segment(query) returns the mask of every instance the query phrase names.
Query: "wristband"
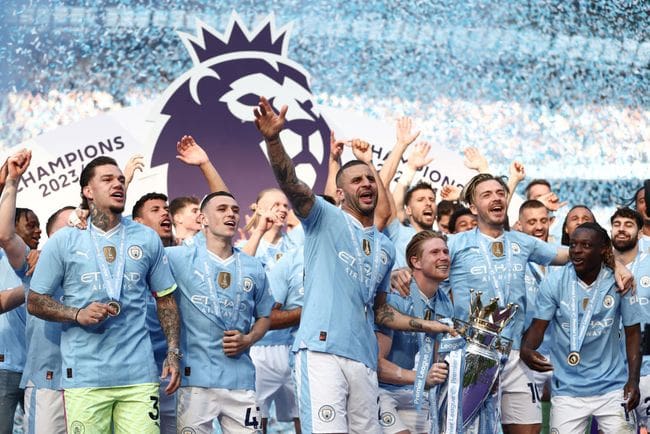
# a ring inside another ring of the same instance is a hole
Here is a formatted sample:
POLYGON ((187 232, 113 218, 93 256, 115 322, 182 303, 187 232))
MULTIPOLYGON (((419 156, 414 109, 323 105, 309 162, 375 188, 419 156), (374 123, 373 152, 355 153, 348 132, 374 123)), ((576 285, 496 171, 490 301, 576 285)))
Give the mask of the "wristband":
POLYGON ((79 313, 80 312, 82 308, 78 308, 75 314, 74 321, 74 322, 78 323, 78 320, 77 320, 79 313))

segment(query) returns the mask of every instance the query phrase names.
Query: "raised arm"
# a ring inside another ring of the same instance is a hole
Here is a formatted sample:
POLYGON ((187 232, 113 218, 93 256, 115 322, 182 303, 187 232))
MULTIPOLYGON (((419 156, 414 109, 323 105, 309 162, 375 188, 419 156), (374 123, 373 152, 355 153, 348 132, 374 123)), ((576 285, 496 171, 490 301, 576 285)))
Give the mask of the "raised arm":
POLYGON ((509 191, 507 202, 508 207, 510 203, 517 187, 525 178, 525 169, 523 164, 517 161, 513 161, 510 166, 509 171, 509 175, 507 184, 509 191))
POLYGON ((469 147, 464 150, 465 159, 463 164, 470 169, 476 170, 480 173, 489 173, 489 166, 487 160, 480 152, 477 148, 473 147, 469 147))
POLYGON ((134 154, 128 160, 123 172, 125 177, 125 190, 127 190, 134 177, 136 171, 142 172, 145 166, 144 161, 144 157, 140 154, 134 154))
POLYGON ((210 160, 204 149, 196 142, 192 136, 186 136, 181 138, 177 145, 177 150, 178 154, 176 158, 188 165, 198 166, 207 182, 210 192, 223 191, 229 192, 230 191, 218 172, 210 160))
POLYGON ((416 172, 424 167, 433 161, 433 158, 428 155, 431 149, 431 145, 424 141, 423 141, 416 144, 409 156, 407 163, 407 168, 402 175, 396 185, 393 191, 393 197, 398 219, 399 218, 402 222, 406 217, 404 210, 404 201, 406 193, 411 183, 416 172))
POLYGON ((330 151, 328 165, 328 173, 325 187, 324 194, 333 198, 336 198, 336 175, 341 166, 340 158, 343 151, 344 142, 336 139, 335 134, 332 130, 330 137, 330 151))
POLYGON ((288 107, 283 106, 279 114, 275 113, 265 97, 260 97, 258 108, 254 110, 255 124, 265 140, 267 148, 267 153, 277 181, 280 187, 291 203, 296 214, 301 217, 307 217, 315 201, 314 193, 305 183, 298 179, 293 162, 286 152, 280 139, 280 133, 283 128, 288 107))
POLYGON ((396 127, 396 143, 392 150, 384 162, 382 167, 379 173, 382 181, 388 190, 390 187, 390 183, 394 177, 401 161, 405 151, 412 142, 416 140, 420 133, 420 131, 412 131, 412 119, 408 117, 402 117, 397 120, 396 127))
POLYGON ((7 167, 7 175, 4 189, 0 198, 0 246, 5 252, 10 264, 14 269, 18 269, 22 267, 25 261, 26 244, 17 234, 15 230, 15 218, 17 193, 19 181, 29 166, 31 159, 31 151, 24 149, 9 157, 6 163, 7 167))

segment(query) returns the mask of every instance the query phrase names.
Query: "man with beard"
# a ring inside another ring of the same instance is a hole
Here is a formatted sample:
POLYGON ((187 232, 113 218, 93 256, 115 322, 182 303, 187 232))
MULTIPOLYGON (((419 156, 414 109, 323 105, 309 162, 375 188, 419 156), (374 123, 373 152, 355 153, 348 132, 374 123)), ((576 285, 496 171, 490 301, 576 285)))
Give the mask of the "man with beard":
POLYGON ((521 358, 530 368, 540 371, 553 370, 551 420, 551 432, 566 433, 584 432, 591 416, 596 418, 600 429, 608 433, 636 433, 636 424, 633 410, 639 404, 640 340, 640 310, 631 293, 623 296, 617 291, 613 270, 614 258, 608 234, 597 224, 588 222, 581 225, 570 235, 569 248, 571 264, 548 276, 543 282, 537 298, 535 317, 521 344, 521 358), (554 343, 551 349, 552 364, 537 351, 549 324, 553 331, 554 343), (624 356, 620 350, 619 327, 620 322, 624 325, 627 359, 627 373, 624 356))
MULTIPOLYGON (((167 337, 169 351, 161 377, 172 376, 166 392, 172 394, 179 386, 179 321, 177 308, 172 293, 176 288, 159 237, 151 230, 121 217, 125 201, 125 177, 113 159, 102 156, 90 161, 79 176, 83 201, 90 211, 88 229, 66 228, 59 230, 46 244, 39 258, 28 297, 28 312, 43 319, 64 323, 61 339, 62 366, 67 428, 69 432, 84 430, 88 432, 109 433, 112 426, 116 433, 138 432, 159 434, 158 377, 148 330, 142 313, 146 307, 146 292, 152 292, 155 296, 161 325, 167 337), (59 287, 63 288, 63 304, 51 297, 59 287)), ((15 170, 17 179, 26 171, 30 155, 23 155, 10 163, 10 171, 15 170)))
POLYGON ((647 430, 648 426, 650 410, 650 312, 648 308, 650 301, 650 254, 640 251, 638 242, 644 221, 640 213, 629 208, 620 208, 612 216, 610 220, 612 228, 612 242, 616 259, 625 264, 634 276, 636 285, 636 298, 630 298, 630 302, 638 302, 639 306, 642 335, 642 352, 643 358, 641 367, 640 390, 640 404, 636 409, 637 419, 641 427, 647 430))
POLYGON ((278 116, 265 98, 261 97, 255 113, 255 122, 266 143, 267 153, 280 188, 285 192, 305 230, 305 294, 301 320, 293 348, 296 352, 295 373, 302 430, 316 433, 347 432, 379 433, 380 429, 378 421, 377 346, 373 318, 381 325, 400 330, 423 331, 428 333, 453 332, 452 328, 433 321, 421 320, 403 315, 386 303, 390 269, 393 263, 394 249, 389 240, 373 226, 373 216, 379 194, 386 194, 372 163, 372 151, 370 145, 353 151, 359 160, 353 160, 343 165, 336 176, 337 195, 341 202, 340 209, 315 196, 309 187, 297 178, 293 162, 284 150, 280 135, 285 123, 287 107, 283 106, 278 116))
MULTIPOLYGON (((429 432, 428 407, 426 400, 420 412, 416 409, 413 390, 417 375, 415 361, 418 353, 423 357, 426 345, 422 336, 416 333, 395 331, 381 327, 376 333, 379 347, 378 376, 380 383, 379 403, 380 407, 380 420, 383 434, 395 434, 407 432, 416 433, 429 432)), ((415 235, 406 247, 406 253, 413 276, 409 296, 403 297, 393 292, 388 295, 387 302, 399 311, 417 318, 438 317, 453 318, 453 306, 447 295, 438 289, 440 283, 448 277, 449 267, 449 256, 445 235, 429 230, 424 230, 415 235)), ((446 363, 433 363, 427 370, 424 384, 429 388, 446 381, 448 369, 446 363)))
MULTIPOLYGON (((527 294, 525 282, 525 271, 528 263, 533 262, 544 266, 565 263, 568 258, 567 251, 550 245, 538 239, 519 232, 505 230, 508 188, 503 179, 487 174, 479 174, 470 180, 464 191, 464 201, 470 204, 470 210, 477 216, 478 228, 449 237, 451 260, 449 283, 454 302, 456 317, 463 320, 469 320, 470 288, 483 292, 484 301, 498 296, 498 304, 502 308, 511 303, 520 306, 514 317, 501 334, 513 340, 513 348, 501 377, 501 388, 504 403, 518 400, 522 405, 521 393, 527 393, 526 400, 530 402, 529 378, 523 364, 519 360, 519 348, 527 307, 527 294), (511 401, 507 395, 511 393, 515 395, 511 401)), ((502 424, 505 433, 538 433, 542 421, 541 408, 537 403, 526 408, 519 406, 512 408, 502 405, 502 424)), ((486 415, 495 423, 494 415, 486 415)))

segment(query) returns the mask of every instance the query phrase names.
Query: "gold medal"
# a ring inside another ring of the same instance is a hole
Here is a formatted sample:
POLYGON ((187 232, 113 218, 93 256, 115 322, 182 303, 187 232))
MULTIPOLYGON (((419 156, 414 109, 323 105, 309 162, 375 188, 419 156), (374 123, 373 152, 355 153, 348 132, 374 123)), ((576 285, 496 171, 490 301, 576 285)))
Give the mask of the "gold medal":
POLYGON ((371 254, 371 250, 370 243, 367 239, 364 238, 362 242, 362 245, 364 253, 368 256, 371 254))
POLYGON ((491 250, 494 256, 497 257, 502 257, 504 254, 504 246, 503 242, 499 241, 491 243, 491 250))
POLYGON ((567 358, 567 362, 570 366, 574 367, 578 365, 580 362, 580 354, 574 351, 570 353, 569 354, 567 358))
POLYGON ((110 263, 114 262, 116 258, 116 248, 113 246, 104 246, 103 249, 104 256, 107 262, 110 263))
POLYGON ((229 287, 231 283, 231 274, 228 272, 221 271, 223 272, 219 272, 217 280, 219 285, 222 289, 225 289, 229 287))

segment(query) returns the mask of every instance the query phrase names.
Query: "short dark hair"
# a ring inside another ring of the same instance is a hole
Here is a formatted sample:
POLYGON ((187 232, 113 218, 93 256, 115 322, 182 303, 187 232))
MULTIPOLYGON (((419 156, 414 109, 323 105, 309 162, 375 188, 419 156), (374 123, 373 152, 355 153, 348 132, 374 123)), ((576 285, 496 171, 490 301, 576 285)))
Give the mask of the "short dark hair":
POLYGON ((441 217, 453 214, 452 213, 458 209, 464 208, 461 204, 456 201, 442 200, 437 204, 436 219, 438 221, 440 221, 441 217))
POLYGON ((27 218, 28 214, 30 214, 31 213, 35 215, 34 211, 28 208, 23 208, 17 207, 15 212, 14 223, 15 226, 18 223, 21 218, 27 218))
POLYGON ((67 210, 73 210, 77 209, 73 206, 64 206, 53 213, 48 219, 46 223, 46 233, 48 237, 50 236, 52 231, 52 227, 57 219, 61 213, 67 210))
POLYGON ((615 219, 619 217, 627 218, 635 220, 637 225, 637 229, 641 230, 644 225, 644 221, 642 216, 639 212, 628 207, 623 207, 617 209, 611 217, 610 219, 610 223, 613 224, 615 219))
POLYGON ((574 206, 568 211, 563 223, 561 231, 562 231, 562 235, 561 242, 562 245, 568 246, 569 244, 570 237, 569 236, 566 232, 566 228, 569 214, 574 210, 578 208, 583 208, 588 210, 595 222, 596 219, 592 211, 587 206, 582 204, 579 204, 574 206))
POLYGON ((200 204, 200 211, 203 212, 208 203, 215 197, 220 196, 226 196, 235 199, 234 194, 233 196, 230 192, 224 191, 218 191, 210 193, 204 197, 200 204))
POLYGON ((420 180, 420 181, 408 189, 405 195, 404 200, 404 205, 408 206, 413 193, 419 190, 430 190, 434 194, 434 200, 438 189, 432 187, 432 185, 426 181, 420 180))
POLYGON ((603 257, 603 263, 613 270, 615 269, 615 262, 611 240, 606 230, 596 222, 585 222, 577 227, 575 231, 582 229, 587 229, 596 232, 600 239, 604 248, 605 248, 605 253, 603 257))
POLYGON ((144 206, 147 201, 152 200, 162 200, 166 202, 168 198, 165 194, 153 192, 149 192, 138 199, 138 200, 134 205, 132 211, 132 218, 137 218, 141 217, 141 213, 144 206))
POLYGON ((89 209, 88 199, 83 195, 83 188, 88 185, 90 180, 94 176, 96 167, 106 165, 113 165, 119 167, 117 163, 113 158, 105 156, 99 156, 92 160, 85 166, 81 172, 79 180, 81 189, 81 193, 82 202, 81 207, 85 209, 89 209))
POLYGON ((182 210, 188 206, 193 205, 199 205, 200 201, 198 197, 192 196, 184 196, 175 198, 170 202, 169 206, 170 214, 172 217, 182 210))
POLYGON ((476 187, 480 184, 487 181, 494 180, 498 182, 502 186, 508 195, 510 191, 507 184, 502 177, 497 176, 487 173, 480 173, 472 178, 465 186, 461 195, 463 201, 468 204, 474 204, 474 196, 476 187))
POLYGON ((531 200, 527 200, 522 203, 519 209, 519 214, 520 216, 524 210, 528 209, 538 209, 542 208, 547 209, 544 204, 540 201, 535 199, 529 199, 531 200))
POLYGON ((408 244, 405 251, 407 264, 410 269, 413 269, 413 267, 410 259, 414 256, 420 258, 422 253, 422 244, 426 241, 430 239, 435 238, 442 239, 446 244, 447 238, 445 235, 438 231, 430 230, 423 230, 414 235, 408 244))
POLYGON ((459 218, 465 215, 473 215, 470 209, 466 207, 462 207, 457 209, 451 214, 451 216, 448 225, 448 229, 451 234, 456 233, 456 227, 455 229, 456 222, 459 218))
POLYGON ((354 159, 349 161, 342 166, 341 166, 336 175, 335 180, 335 181, 337 188, 341 186, 340 184, 340 180, 345 170, 346 170, 350 167, 352 167, 358 165, 366 165, 367 167, 367 163, 357 159, 354 159))
POLYGON ((525 191, 527 200, 528 199, 530 199, 529 195, 530 191, 531 188, 536 185, 542 185, 547 186, 551 190, 551 186, 550 182, 545 179, 534 179, 526 186, 525 191))

